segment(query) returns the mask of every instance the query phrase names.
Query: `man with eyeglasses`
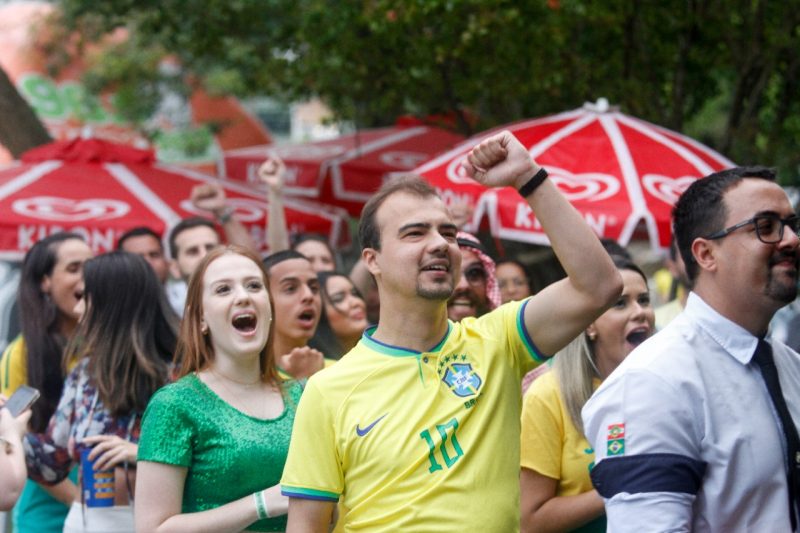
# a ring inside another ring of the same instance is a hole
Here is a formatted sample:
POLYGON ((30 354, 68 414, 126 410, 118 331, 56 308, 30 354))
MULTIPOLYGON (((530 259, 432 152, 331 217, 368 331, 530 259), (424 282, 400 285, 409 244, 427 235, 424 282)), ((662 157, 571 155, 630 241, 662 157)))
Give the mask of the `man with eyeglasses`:
POLYGON ((462 259, 462 265, 461 276, 447 304, 448 318, 457 322, 467 317, 478 317, 494 309, 500 305, 500 294, 495 273, 495 262, 486 252, 479 240, 473 235, 463 231, 458 233, 457 240, 462 259))
POLYGON ((693 183, 678 200, 673 212, 675 235, 693 288, 683 313, 634 351, 602 385, 586 405, 582 413, 587 436, 595 444, 596 464, 592 472, 593 483, 605 500, 609 532, 658 531, 732 532, 743 531, 797 531, 800 490, 800 440, 797 429, 800 418, 800 355, 774 339, 765 338, 772 315, 797 297, 799 247, 798 218, 785 192, 774 182, 775 172, 763 167, 739 167, 717 173, 693 183))

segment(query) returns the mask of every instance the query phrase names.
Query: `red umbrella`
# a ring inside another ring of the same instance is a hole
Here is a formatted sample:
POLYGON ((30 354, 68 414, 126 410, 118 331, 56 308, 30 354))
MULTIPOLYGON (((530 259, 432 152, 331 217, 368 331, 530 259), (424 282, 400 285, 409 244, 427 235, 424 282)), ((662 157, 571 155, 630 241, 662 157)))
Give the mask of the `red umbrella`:
POLYGON ((221 174, 229 179, 258 184, 257 169, 269 154, 276 154, 286 162, 288 174, 285 192, 290 195, 319 199, 324 203, 344 207, 354 216, 358 216, 363 205, 380 186, 384 178, 392 173, 409 171, 438 154, 452 147, 462 140, 462 136, 441 129, 424 126, 397 126, 385 128, 364 130, 331 140, 295 145, 268 145, 225 151, 221 174))
MULTIPOLYGON (((207 213, 196 211, 189 200, 192 187, 205 182, 217 182, 223 184, 229 204, 235 208, 237 217, 248 228, 257 244, 265 250, 264 230, 267 205, 263 194, 243 184, 226 182, 189 170, 155 163, 154 153, 96 139, 76 139, 71 141, 59 141, 25 152, 21 161, 0 170, 0 258, 19 259, 38 239, 62 230, 74 231, 84 235, 92 248, 98 253, 113 249, 120 234, 136 226, 145 225, 162 234, 183 218, 207 213)), ((295 200, 285 201, 287 223, 291 232, 313 232, 328 235, 333 245, 338 246, 347 240, 347 214, 342 210, 295 200)))
POLYGON ((602 99, 596 104, 585 104, 582 108, 546 117, 514 123, 474 137, 416 170, 438 188, 447 203, 465 202, 476 207, 469 229, 475 230, 484 217, 488 217, 491 232, 495 237, 547 245, 546 235, 525 201, 511 188, 487 189, 468 178, 460 165, 472 146, 502 129, 508 129, 526 146, 536 161, 547 169, 553 182, 580 212, 599 236, 614 238, 625 246, 639 229, 643 229, 655 249, 669 245, 671 208, 680 194, 697 178, 734 165, 728 159, 686 136, 621 113, 602 99))

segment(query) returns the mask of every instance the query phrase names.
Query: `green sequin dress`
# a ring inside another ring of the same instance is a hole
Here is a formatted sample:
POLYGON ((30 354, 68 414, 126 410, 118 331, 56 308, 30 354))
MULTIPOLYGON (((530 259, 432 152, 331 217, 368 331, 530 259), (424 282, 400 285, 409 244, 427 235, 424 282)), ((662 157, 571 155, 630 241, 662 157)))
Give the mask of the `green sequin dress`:
MULTIPOLYGON (((275 419, 263 420, 246 415, 225 402, 195 375, 190 374, 156 392, 148 404, 143 420, 138 452, 138 461, 150 461, 188 468, 183 497, 182 512, 188 513, 212 509, 266 488, 279 484, 287 454, 296 410, 302 391, 298 382, 289 382, 285 388, 283 413, 275 419)), ((286 515, 256 522, 247 529, 255 531, 283 531, 286 527, 286 515)))

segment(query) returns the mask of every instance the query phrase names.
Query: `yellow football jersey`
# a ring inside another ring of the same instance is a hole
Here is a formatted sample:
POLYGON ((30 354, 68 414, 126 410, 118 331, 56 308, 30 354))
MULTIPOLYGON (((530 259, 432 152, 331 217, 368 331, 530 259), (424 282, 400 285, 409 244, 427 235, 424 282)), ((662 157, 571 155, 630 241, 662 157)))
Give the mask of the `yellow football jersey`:
POLYGON ((456 531, 511 532, 519 529, 520 389, 521 377, 542 360, 522 323, 525 301, 508 303, 480 318, 450 324, 442 341, 426 353, 384 344, 372 338, 368 329, 357 346, 335 365, 311 377, 298 407, 289 453, 281 483, 284 496, 342 502, 345 531, 456 531))

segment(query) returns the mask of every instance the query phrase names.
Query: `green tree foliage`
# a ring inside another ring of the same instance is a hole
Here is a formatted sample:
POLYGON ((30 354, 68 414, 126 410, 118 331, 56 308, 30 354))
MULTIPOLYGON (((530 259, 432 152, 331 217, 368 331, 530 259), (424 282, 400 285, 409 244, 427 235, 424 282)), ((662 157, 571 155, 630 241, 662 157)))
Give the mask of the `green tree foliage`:
POLYGON ((165 0, 159 1, 105 0, 61 0, 68 28, 87 26, 104 31, 126 26, 133 37, 126 49, 105 56, 117 68, 99 67, 99 82, 122 84, 152 83, 155 78, 140 72, 134 77, 123 73, 125 66, 141 71, 147 62, 123 58, 154 51, 174 56, 209 89, 243 95, 265 94, 290 99, 312 95, 322 97, 339 117, 365 127, 390 123, 399 115, 410 113, 421 116, 441 114, 451 117, 456 128, 467 134, 507 122, 569 109, 604 96, 623 111, 700 138, 741 164, 758 162, 780 166, 784 181, 799 181, 800 101, 797 97, 800 74, 800 0, 769 2, 762 0, 606 0, 361 0, 165 0))

